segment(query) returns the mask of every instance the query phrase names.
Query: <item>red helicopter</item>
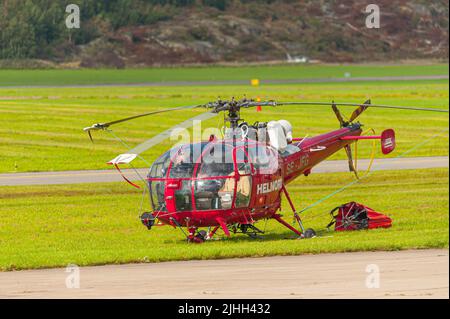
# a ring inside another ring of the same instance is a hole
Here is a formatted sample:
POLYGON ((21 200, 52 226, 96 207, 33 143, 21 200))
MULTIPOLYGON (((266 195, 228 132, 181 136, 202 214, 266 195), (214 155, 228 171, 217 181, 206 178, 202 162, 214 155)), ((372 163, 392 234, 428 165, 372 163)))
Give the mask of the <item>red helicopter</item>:
MULTIPOLYGON (((315 236, 315 231, 310 228, 306 230, 288 192, 287 185, 300 175, 310 175, 312 168, 338 151, 344 149, 348 157, 349 170, 357 174, 352 156, 351 144, 362 139, 380 139, 382 154, 388 154, 394 150, 396 145, 394 132, 391 128, 384 131, 379 135, 362 135, 362 124, 353 121, 364 111, 370 107, 445 112, 447 110, 383 105, 374 105, 368 100, 362 104, 346 103, 256 101, 247 99, 237 100, 233 99, 228 101, 218 101, 200 105, 184 106, 146 113, 107 123, 98 123, 84 129, 92 140, 91 130, 106 130, 112 125, 150 115, 178 110, 205 108, 210 110, 184 122, 150 139, 124 154, 119 155, 108 163, 115 166, 120 171, 118 164, 128 164, 144 151, 166 139, 176 129, 191 127, 195 120, 206 120, 224 111, 225 131, 221 140, 215 135, 211 135, 208 141, 179 145, 161 155, 152 165, 145 181, 150 195, 150 201, 153 211, 141 213, 141 221, 149 230, 155 225, 169 225, 182 230, 189 242, 199 243, 212 238, 221 227, 227 237, 232 233, 243 233, 255 238, 263 232, 254 225, 256 221, 263 219, 274 219, 302 238, 309 238, 315 236), (249 124, 239 117, 241 108, 255 107, 260 111, 262 106, 284 106, 298 105, 331 106, 340 124, 340 129, 313 137, 296 138, 292 136, 292 127, 288 121, 282 120, 249 124), (286 222, 279 213, 283 193, 292 209, 299 230, 286 222), (357 106, 347 122, 336 106, 357 106), (208 226, 208 231, 199 229, 208 226)), ((124 177, 129 183, 135 185, 124 177)))

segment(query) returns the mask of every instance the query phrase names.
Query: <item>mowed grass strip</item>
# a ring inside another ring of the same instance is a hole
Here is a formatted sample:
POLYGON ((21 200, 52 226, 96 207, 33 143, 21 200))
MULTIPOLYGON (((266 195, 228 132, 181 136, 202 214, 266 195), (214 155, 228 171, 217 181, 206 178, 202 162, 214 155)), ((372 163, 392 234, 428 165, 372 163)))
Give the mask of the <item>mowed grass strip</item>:
MULTIPOLYGON (((296 240, 291 232, 274 221, 261 221, 255 225, 268 232, 258 241, 241 234, 235 235, 229 240, 219 231, 219 241, 210 241, 200 245, 186 243, 181 232, 168 226, 160 227, 147 231, 137 218, 142 194, 125 183, 92 184, 18 187, 0 187, 0 270, 7 270, 64 266, 70 263, 81 265, 92 265, 122 263, 239 257, 375 250, 392 250, 416 248, 439 248, 448 247, 449 211, 448 169, 425 169, 419 170, 376 172, 369 178, 304 213, 305 226, 317 229, 319 237, 306 240, 296 240), (328 213, 332 208, 349 201, 358 201, 393 218, 393 228, 365 231, 343 232, 326 231, 325 227, 330 220, 328 213)), ((288 187, 298 208, 309 205, 353 179, 349 173, 313 174, 306 178, 300 178, 288 187)), ((284 199, 283 212, 287 221, 292 222, 292 216, 284 199)), ((144 206, 148 207, 148 198, 144 197, 144 206)))
POLYGON ((249 81, 254 78, 262 80, 272 80, 318 78, 344 78, 346 75, 352 77, 408 76, 429 75, 448 75, 448 64, 438 63, 432 64, 372 65, 322 65, 318 64, 304 65, 297 64, 240 66, 215 66, 193 67, 148 68, 119 70, 111 69, 87 69, 69 70, 65 69, 47 70, 0 70, 0 86, 39 86, 86 85, 143 83, 181 81, 225 81, 242 80, 249 81))
MULTIPOLYGON (((127 149, 106 132, 94 132, 94 144, 90 143, 86 133, 81 129, 94 123, 104 122, 155 110, 183 105, 192 105, 216 100, 219 96, 223 98, 240 97, 271 99, 282 101, 340 101, 360 103, 372 97, 372 103, 397 105, 448 108, 448 80, 436 81, 380 82, 290 85, 238 86, 160 87, 91 88, 0 89, 0 172, 51 171, 107 168, 106 162, 127 149)), ((369 109, 357 119, 367 128, 373 128, 378 133, 387 128, 395 128, 397 136, 397 150, 389 156, 396 156, 438 133, 448 127, 448 114, 380 109, 369 109)), ((242 110, 242 115, 248 122, 287 119, 293 124, 295 137, 301 137, 324 133, 338 128, 338 123, 330 107, 298 106, 276 107, 266 107, 259 114, 252 109, 242 110)), ((160 114, 111 127, 117 135, 133 146, 189 118, 200 114, 204 110, 192 110, 160 114)), ((448 155, 448 133, 443 135, 407 156, 423 156, 448 155)), ((168 140, 143 155, 150 163, 177 141, 168 140)), ((369 157, 373 144, 369 141, 359 143, 359 157, 369 157)), ((203 123, 202 128, 221 127, 223 120, 221 115, 203 123)), ((354 109, 350 107, 342 107, 342 113, 349 116, 354 109)), ((345 159, 345 152, 340 152, 332 159, 345 159)), ((133 163, 139 167, 149 166, 144 162, 137 160, 133 163)), ((381 156, 377 142, 377 156, 381 156)))

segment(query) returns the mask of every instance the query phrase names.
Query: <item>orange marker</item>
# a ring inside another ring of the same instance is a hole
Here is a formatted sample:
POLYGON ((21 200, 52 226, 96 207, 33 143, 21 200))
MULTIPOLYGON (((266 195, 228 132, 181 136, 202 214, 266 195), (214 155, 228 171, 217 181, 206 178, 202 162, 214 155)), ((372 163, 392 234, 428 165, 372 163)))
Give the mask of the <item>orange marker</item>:
MULTIPOLYGON (((256 108, 256 112, 261 112, 262 110, 262 106, 261 105, 257 105, 256 108)), ((261 100, 258 96, 256 100, 258 102, 260 102, 261 100)))

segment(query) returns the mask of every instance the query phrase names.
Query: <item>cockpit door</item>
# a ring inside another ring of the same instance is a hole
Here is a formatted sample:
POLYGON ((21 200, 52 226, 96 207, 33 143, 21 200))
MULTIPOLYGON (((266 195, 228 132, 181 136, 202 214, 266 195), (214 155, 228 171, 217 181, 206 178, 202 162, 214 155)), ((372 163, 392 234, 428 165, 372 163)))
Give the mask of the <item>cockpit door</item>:
POLYGON ((174 212, 177 210, 176 207, 176 197, 175 199, 176 191, 180 190, 182 186, 182 180, 178 179, 167 179, 166 181, 165 196, 165 200, 168 213, 169 212, 174 212))
POLYGON ((252 177, 253 167, 250 162, 247 150, 243 147, 241 148, 235 148, 236 175, 237 173, 236 185, 235 208, 244 208, 249 206, 251 198, 252 192, 252 177))
POLYGON ((282 181, 281 168, 278 155, 278 152, 274 151, 271 147, 263 145, 257 145, 257 147, 249 149, 249 155, 255 171, 253 178, 253 193, 252 206, 256 208, 261 207, 266 208, 279 202, 280 198, 280 191, 282 187, 282 181))
POLYGON ((167 208, 169 212, 192 211, 192 177, 196 164, 193 158, 192 144, 182 148, 181 148, 173 158, 169 168, 168 177, 166 183, 166 187, 165 196, 167 208))

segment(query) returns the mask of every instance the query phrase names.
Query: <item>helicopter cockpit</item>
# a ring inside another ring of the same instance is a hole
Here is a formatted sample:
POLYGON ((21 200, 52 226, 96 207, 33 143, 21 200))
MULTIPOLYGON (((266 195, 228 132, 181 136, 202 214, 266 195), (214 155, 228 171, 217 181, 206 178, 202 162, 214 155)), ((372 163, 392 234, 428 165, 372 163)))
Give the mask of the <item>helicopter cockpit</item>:
POLYGON ((275 173, 279 167, 278 158, 292 154, 300 150, 297 146, 292 144, 292 127, 288 121, 282 120, 250 125, 244 121, 235 127, 226 128, 223 140, 212 139, 208 142, 203 142, 183 145, 171 149, 154 162, 148 176, 151 203, 154 211, 173 212, 206 211, 248 207, 251 198, 252 186, 252 178, 255 174, 264 175, 270 175, 275 173))
POLYGON ((171 149, 154 162, 149 172, 148 179, 150 194, 150 198, 154 211, 171 212, 220 210, 225 209, 249 207, 252 187, 252 172, 277 165, 269 156, 276 156, 273 152, 262 156, 256 156, 257 147, 254 141, 250 143, 241 141, 226 141, 194 143, 171 149), (251 163, 248 153, 253 154, 261 163, 251 163))

